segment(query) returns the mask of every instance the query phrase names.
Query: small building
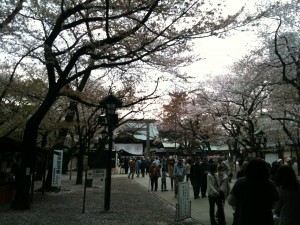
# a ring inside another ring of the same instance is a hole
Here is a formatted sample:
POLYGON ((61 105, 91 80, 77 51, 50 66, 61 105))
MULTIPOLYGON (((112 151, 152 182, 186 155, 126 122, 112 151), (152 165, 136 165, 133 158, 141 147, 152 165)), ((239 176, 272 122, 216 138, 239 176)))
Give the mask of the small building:
POLYGON ((136 155, 141 155, 150 156, 153 149, 159 148, 161 144, 159 137, 159 132, 155 123, 155 120, 128 120, 116 130, 116 137, 114 143, 114 148, 117 153, 121 156, 136 155))

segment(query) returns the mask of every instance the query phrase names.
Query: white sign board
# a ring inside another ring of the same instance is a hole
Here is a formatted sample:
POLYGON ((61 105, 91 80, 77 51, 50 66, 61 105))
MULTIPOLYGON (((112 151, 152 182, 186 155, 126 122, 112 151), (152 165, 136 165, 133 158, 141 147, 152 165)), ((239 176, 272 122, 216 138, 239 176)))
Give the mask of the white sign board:
POLYGON ((123 150, 131 154, 136 155, 142 155, 143 153, 143 144, 139 143, 133 143, 129 144, 117 143, 118 144, 114 144, 114 148, 116 152, 117 151, 123 150))
POLYGON ((58 154, 53 154, 53 160, 52 177, 52 187, 60 187, 61 185, 62 166, 63 156, 63 150, 53 150, 58 154))
POLYGON ((104 182, 106 177, 106 169, 97 169, 93 170, 93 177, 94 179, 98 179, 101 181, 99 182, 104 182))
POLYGON ((178 219, 182 219, 191 217, 191 211, 189 195, 189 183, 187 182, 179 182, 178 185, 178 215, 178 219))

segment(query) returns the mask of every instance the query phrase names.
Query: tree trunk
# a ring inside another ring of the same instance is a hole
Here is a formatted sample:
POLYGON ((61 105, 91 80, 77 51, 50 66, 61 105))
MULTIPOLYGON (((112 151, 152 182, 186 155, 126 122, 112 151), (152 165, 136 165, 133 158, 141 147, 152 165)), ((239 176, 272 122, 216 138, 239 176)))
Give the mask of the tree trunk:
POLYGON ((83 154, 79 154, 77 164, 77 173, 76 184, 82 184, 83 182, 83 154))
POLYGON ((20 168, 19 169, 16 176, 16 193, 14 201, 12 203, 11 208, 18 210, 29 209, 31 200, 30 196, 31 180, 32 173, 34 168, 37 154, 36 149, 36 141, 37 141, 39 125, 55 101, 57 96, 58 91, 51 91, 53 92, 48 92, 46 98, 42 103, 40 107, 32 116, 27 122, 24 132, 23 141, 23 151, 20 168))
POLYGON ((38 128, 36 123, 32 122, 30 119, 27 124, 24 132, 23 143, 23 153, 20 167, 17 173, 16 178, 16 193, 14 201, 12 203, 11 208, 16 210, 29 209, 30 207, 30 191, 32 171, 35 163, 36 153, 35 147, 36 147, 37 132, 38 128))

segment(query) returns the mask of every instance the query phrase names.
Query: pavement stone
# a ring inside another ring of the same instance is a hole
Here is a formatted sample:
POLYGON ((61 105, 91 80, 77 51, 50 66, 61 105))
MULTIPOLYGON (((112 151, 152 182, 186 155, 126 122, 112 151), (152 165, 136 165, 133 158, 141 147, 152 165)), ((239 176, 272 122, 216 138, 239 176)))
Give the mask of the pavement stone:
MULTIPOLYGON (((104 211, 104 182, 94 178, 92 187, 86 189, 86 201, 83 205, 84 185, 75 185, 75 175, 69 181, 69 175, 62 175, 62 182, 61 191, 56 193, 48 193, 42 194, 35 191, 31 209, 21 211, 9 210, 9 204, 0 205, 0 224, 3 225, 118 225, 116 224, 132 225, 201 225, 193 219, 187 219, 183 221, 176 221, 176 212, 174 206, 158 195, 150 192, 142 185, 138 181, 146 181, 148 178, 134 179, 128 179, 126 174, 113 174, 112 177, 110 211, 104 211)), ((40 187, 40 182, 35 183, 36 190, 40 187)))
MULTIPOLYGON (((194 199, 193 190, 191 185, 189 181, 189 192, 191 204, 191 217, 198 222, 203 225, 210 225, 209 209, 209 205, 208 198, 204 198, 194 199)), ((176 207, 177 199, 176 197, 175 199, 174 191, 171 190, 171 182, 169 178, 167 178, 167 187, 168 191, 164 192, 161 192, 160 186, 161 184, 161 180, 159 179, 158 191, 153 193, 171 204, 172 206, 176 207)), ((233 211, 232 207, 227 204, 229 203, 225 203, 224 209, 225 213, 226 224, 232 224, 233 222, 233 211)), ((140 176, 134 178, 135 181, 148 190, 149 184, 149 176, 142 177, 140 176)), ((231 184, 230 182, 231 187, 232 187, 235 181, 235 179, 233 179, 231 184)))
MULTIPOLYGON (((161 182, 159 178, 159 188, 157 192, 151 192, 149 186, 149 176, 139 177, 134 176, 134 179, 128 179, 127 174, 112 173, 111 198, 110 212, 104 211, 104 183, 97 179, 93 179, 93 186, 86 189, 86 197, 85 206, 83 203, 84 189, 84 185, 75 185, 75 175, 73 174, 71 181, 69 175, 63 175, 61 191, 57 193, 45 193, 43 196, 40 192, 35 192, 33 202, 30 210, 19 211, 9 210, 9 204, 0 205, 0 224, 3 225, 100 225, 114 225, 118 224, 131 225, 183 225, 187 224, 194 225, 210 225, 208 198, 204 198, 194 199, 192 187, 189 182, 189 192, 191 204, 191 218, 181 221, 176 221, 176 208, 177 198, 174 197, 174 193, 171 189, 170 181, 167 177, 167 185, 168 191, 161 192, 160 188, 161 182)), ((233 210, 227 203, 225 206, 226 224, 232 224, 233 216, 233 210)), ((35 183, 36 190, 41 186, 40 182, 35 183)))

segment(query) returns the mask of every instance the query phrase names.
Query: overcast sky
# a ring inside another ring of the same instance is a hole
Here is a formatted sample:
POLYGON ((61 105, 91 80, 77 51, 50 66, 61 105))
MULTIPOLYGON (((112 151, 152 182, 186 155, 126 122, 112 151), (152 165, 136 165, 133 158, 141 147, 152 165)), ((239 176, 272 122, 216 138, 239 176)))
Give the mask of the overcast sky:
MULTIPOLYGON (((219 75, 227 71, 229 66, 233 63, 238 60, 250 50, 258 46, 258 42, 259 43, 255 34, 249 31, 247 32, 235 32, 237 34, 228 36, 222 39, 221 38, 213 37, 197 40, 197 43, 195 47, 195 54, 199 54, 204 59, 182 70, 193 76, 198 76, 199 79, 206 79, 207 75, 219 75)), ((254 4, 259 1, 247 0, 226 0, 226 9, 225 11, 229 14, 233 14, 235 13, 244 6, 246 11, 251 11, 255 10, 254 4)), ((270 2, 275 0, 263 0, 270 2)))
POLYGON ((195 54, 199 54, 203 59, 183 69, 187 74, 194 76, 198 76, 199 79, 205 79, 207 75, 219 75, 227 71, 229 66, 233 63, 238 60, 244 55, 248 53, 250 49, 254 49, 257 45, 258 41, 255 35, 250 32, 240 32, 235 35, 230 36, 223 39, 215 37, 207 38, 196 41, 198 42, 195 47, 195 54))

